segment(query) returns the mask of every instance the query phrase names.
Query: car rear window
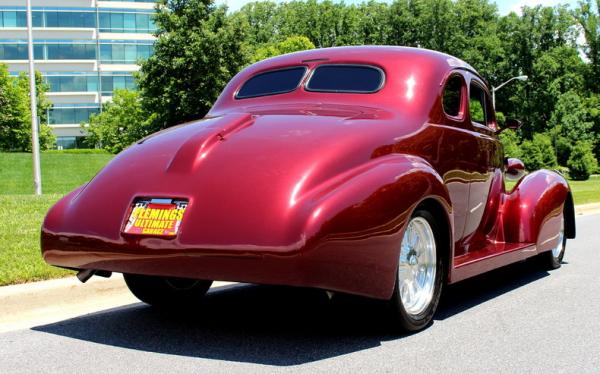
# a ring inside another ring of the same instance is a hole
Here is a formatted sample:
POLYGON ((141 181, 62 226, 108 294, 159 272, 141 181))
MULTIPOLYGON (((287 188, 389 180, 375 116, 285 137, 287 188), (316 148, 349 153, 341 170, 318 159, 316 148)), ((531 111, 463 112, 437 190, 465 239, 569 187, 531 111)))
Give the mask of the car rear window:
POLYGON ((247 80, 242 86, 236 95, 238 99, 248 98, 285 93, 295 90, 299 85, 306 71, 306 67, 292 67, 289 68, 274 70, 258 74, 247 80))
POLYGON ((378 91, 383 86, 384 80, 384 74, 382 70, 373 66, 363 65, 321 65, 315 69, 305 88, 310 91, 329 92, 352 93, 372 93, 378 91))

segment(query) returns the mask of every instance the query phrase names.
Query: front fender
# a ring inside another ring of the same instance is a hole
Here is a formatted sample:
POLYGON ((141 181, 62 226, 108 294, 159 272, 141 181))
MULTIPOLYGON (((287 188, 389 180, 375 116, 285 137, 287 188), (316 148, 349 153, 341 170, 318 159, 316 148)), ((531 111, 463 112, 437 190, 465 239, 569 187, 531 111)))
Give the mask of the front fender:
MULTIPOLYGON (((347 285, 339 290, 384 299, 391 297, 395 280, 402 233, 408 219, 418 204, 427 199, 435 201, 446 214, 444 227, 451 227, 452 211, 449 196, 441 178, 426 161, 414 156, 396 154, 379 158, 346 175, 342 179, 314 191, 310 196, 312 211, 306 225, 305 232, 309 244, 303 255, 304 259, 311 264, 308 268, 315 272, 329 272, 328 276, 342 280, 347 285), (329 273, 331 263, 337 263, 336 268, 343 269, 335 274, 329 273)), ((312 273, 307 275, 319 279, 326 275, 312 273)))
POLYGON ((503 217, 506 242, 535 243, 539 252, 550 249, 554 243, 552 242, 559 230, 564 210, 567 215, 566 237, 574 237, 574 215, 572 211, 571 194, 570 188, 565 178, 558 173, 546 170, 540 170, 526 175, 507 197, 504 208, 503 217), (563 209, 566 202, 568 209, 563 209))

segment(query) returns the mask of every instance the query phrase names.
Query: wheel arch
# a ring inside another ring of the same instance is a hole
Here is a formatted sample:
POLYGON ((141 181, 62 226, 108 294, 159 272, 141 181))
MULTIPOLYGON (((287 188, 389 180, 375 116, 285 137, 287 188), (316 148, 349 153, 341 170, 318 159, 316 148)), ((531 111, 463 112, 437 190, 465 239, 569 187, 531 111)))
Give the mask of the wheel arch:
POLYGON ((569 190, 564 203, 565 234, 568 239, 574 239, 576 236, 576 232, 575 213, 574 204, 572 194, 573 193, 569 190))
POLYGON ((391 297, 396 276, 401 239, 409 219, 417 207, 425 207, 434 215, 445 234, 442 239, 446 243, 451 242, 450 231, 453 226, 453 213, 450 197, 441 177, 425 160, 410 155, 394 154, 374 161, 340 184, 326 190, 315 190, 305 196, 310 208, 303 234, 306 239, 306 249, 302 254, 303 260, 308 263, 338 260, 343 257, 344 268, 336 276, 343 279, 343 287, 327 287, 331 289, 383 299, 391 297))
POLYGON ((445 253, 444 260, 445 261, 444 266, 446 269, 446 277, 445 282, 448 283, 452 264, 453 250, 453 234, 451 216, 444 206, 437 197, 432 196, 428 196, 421 201, 415 208, 413 212, 420 209, 423 209, 430 212, 436 219, 436 223, 439 227, 440 233, 441 231, 440 239, 444 248, 445 253))
MULTIPOLYGON (((563 205, 567 204, 567 211, 569 215, 574 212, 568 208, 572 203, 571 191, 565 177, 555 172, 541 169, 531 173, 524 177, 506 197, 502 212, 504 227, 505 242, 548 244, 547 242, 558 230, 558 218, 563 211, 563 205)), ((568 218, 569 234, 574 234, 574 216, 568 218)))

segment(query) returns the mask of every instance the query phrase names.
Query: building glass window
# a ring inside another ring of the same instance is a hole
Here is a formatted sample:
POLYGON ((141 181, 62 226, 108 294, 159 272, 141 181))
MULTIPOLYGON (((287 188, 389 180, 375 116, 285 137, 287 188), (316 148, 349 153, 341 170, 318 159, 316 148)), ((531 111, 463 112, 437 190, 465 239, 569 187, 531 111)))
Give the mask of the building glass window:
POLYGON ((114 72, 110 75, 106 74, 101 75, 101 80, 102 96, 112 96, 114 89, 124 89, 133 90, 137 89, 134 78, 131 73, 123 72, 124 73, 114 72))
POLYGON ((54 75, 54 74, 45 76, 47 82, 49 86, 49 92, 94 92, 98 91, 98 78, 97 74, 91 74, 83 75, 85 74, 71 75, 62 73, 54 75))
POLYGON ((110 13, 111 23, 111 28, 114 29, 120 29, 122 30, 124 26, 124 15, 121 13, 112 13, 111 15, 110 13))
MULTIPOLYGON (((85 60, 96 59, 96 47, 94 41, 84 43, 69 42, 51 43, 34 43, 34 58, 40 60, 67 60, 78 59, 85 60)), ((12 42, 0 42, 0 60, 23 60, 28 58, 27 45, 25 41, 20 41, 16 43, 12 42)))
POLYGON ((57 136, 56 147, 60 150, 65 149, 84 148, 88 148, 86 145, 84 139, 86 138, 83 136, 57 136))
POLYGON ((151 54, 152 48, 152 44, 124 43, 105 43, 100 45, 100 57, 102 63, 127 64, 131 64, 135 63, 140 59, 147 59, 151 54))
POLYGON ((43 27, 44 24, 43 19, 43 12, 37 11, 32 11, 32 22, 34 27, 43 27))
POLYGON ((150 33, 155 32, 156 28, 152 20, 152 13, 128 12, 123 13, 111 12, 101 12, 99 15, 100 23, 99 28, 101 32, 112 32, 135 33, 150 33))
POLYGON ((48 122, 50 125, 65 124, 79 124, 83 122, 88 122, 90 115, 99 113, 99 107, 92 104, 84 104, 80 105, 74 104, 69 105, 67 104, 61 104, 60 106, 56 105, 51 109, 49 110, 48 117, 48 122))
POLYGON ((136 29, 136 19, 135 14, 124 14, 123 25, 123 27, 124 31, 128 32, 130 30, 135 31, 136 29))
POLYGON ((26 27, 26 21, 25 12, 15 11, 0 11, 0 27, 4 27, 8 28, 13 27, 26 27))
POLYGON ((67 60, 72 59, 79 59, 83 60, 92 59, 96 59, 96 46, 93 44, 52 44, 48 43, 50 44, 46 44, 46 49, 47 55, 46 59, 50 60, 61 59, 67 60))
MULTIPOLYGON (((139 10, 121 11, 112 10, 99 12, 99 28, 101 32, 134 33, 153 33, 157 28, 152 20, 153 11, 145 10, 139 10)), ((96 13, 93 11, 86 11, 38 10, 34 9, 32 13, 32 21, 34 27, 61 28, 96 28, 96 13)), ((0 27, 26 27, 26 14, 24 10, 0 10, 0 27)))

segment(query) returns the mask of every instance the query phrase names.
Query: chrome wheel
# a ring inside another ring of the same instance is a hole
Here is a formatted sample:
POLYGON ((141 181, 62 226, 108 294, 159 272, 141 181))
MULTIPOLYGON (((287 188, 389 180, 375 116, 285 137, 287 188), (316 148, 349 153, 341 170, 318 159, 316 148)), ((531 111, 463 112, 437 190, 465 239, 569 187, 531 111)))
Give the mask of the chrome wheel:
POLYGON ((552 256, 558 259, 563 249, 564 239, 564 219, 562 219, 561 222, 561 227, 558 236, 558 242, 556 246, 552 249, 552 256))
POLYGON ((401 245, 398 273, 398 284, 401 302, 407 314, 413 316, 417 316, 427 309, 433 298, 435 286, 437 261, 436 256, 436 245, 434 233, 430 225, 426 219, 422 217, 413 217, 409 223, 404 234, 401 245))

